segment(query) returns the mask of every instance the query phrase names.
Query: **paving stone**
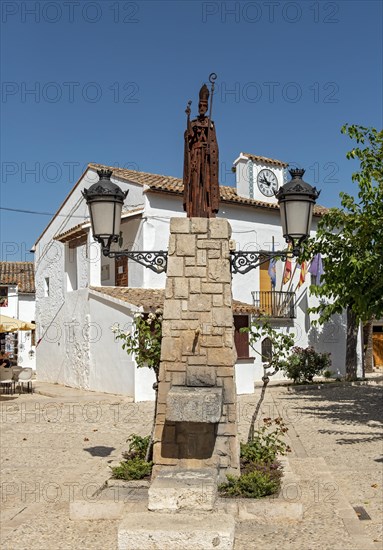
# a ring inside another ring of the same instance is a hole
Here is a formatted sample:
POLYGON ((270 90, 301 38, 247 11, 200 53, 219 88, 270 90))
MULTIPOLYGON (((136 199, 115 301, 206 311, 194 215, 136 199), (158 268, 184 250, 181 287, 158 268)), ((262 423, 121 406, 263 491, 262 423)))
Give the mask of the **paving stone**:
POLYGON ((114 502, 110 500, 101 500, 96 502, 82 501, 78 501, 70 502, 69 507, 69 518, 72 520, 112 520, 121 519, 124 507, 124 502, 114 502))
MULTIPOLYGON (((44 394, 23 394, 19 396, 1 396, 2 446, 0 455, 3 486, 1 509, 1 545, 3 550, 106 550, 116 550, 118 520, 73 521, 69 520, 69 503, 72 495, 71 488, 76 487, 85 495, 88 485, 93 491, 110 477, 109 461, 121 461, 121 451, 127 449, 126 438, 132 433, 143 435, 150 433, 153 414, 153 403, 132 403, 130 399, 98 392, 91 392, 37 381, 36 390, 44 394), (59 484, 62 491, 56 498, 46 499, 48 485, 59 484), (56 422, 48 422, 50 409, 61 411, 56 422), (89 450, 99 447, 111 454, 92 455, 89 450), (100 410, 96 423, 85 412, 100 410), (21 493, 22 487, 36 489, 34 494, 21 493), (29 414, 25 411, 40 411, 40 415, 29 414)), ((382 548, 382 511, 381 458, 382 387, 365 385, 320 389, 308 388, 292 395, 285 387, 273 387, 269 385, 258 418, 282 416, 288 424, 287 440, 293 450, 289 456, 290 470, 301 479, 285 495, 292 502, 304 505, 304 514, 301 521, 264 523, 249 519, 237 522, 235 550, 277 550, 361 550, 382 548), (325 465, 348 503, 345 510, 337 490, 321 478, 325 465), (371 521, 359 521, 349 506, 363 506, 371 517, 371 521), (363 535, 351 535, 343 521, 354 517, 363 535), (298 439, 306 452, 306 457, 298 457, 294 446, 298 439), (289 437, 294 429, 296 435, 293 442, 289 437)), ((239 430, 241 442, 246 439, 251 416, 260 396, 260 387, 251 395, 239 396, 239 430)), ((163 544, 159 550, 168 549, 163 544)), ((181 543, 177 550, 184 550, 181 543)))

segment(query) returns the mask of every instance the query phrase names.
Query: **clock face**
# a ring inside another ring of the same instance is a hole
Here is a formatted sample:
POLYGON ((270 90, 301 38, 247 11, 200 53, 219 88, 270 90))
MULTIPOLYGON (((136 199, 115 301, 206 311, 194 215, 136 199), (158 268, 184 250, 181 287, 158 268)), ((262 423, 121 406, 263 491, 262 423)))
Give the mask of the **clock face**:
POLYGON ((274 192, 276 192, 278 188, 278 182, 277 177, 274 172, 269 169, 263 169, 258 173, 257 181, 258 187, 262 194, 268 197, 274 196, 274 192))

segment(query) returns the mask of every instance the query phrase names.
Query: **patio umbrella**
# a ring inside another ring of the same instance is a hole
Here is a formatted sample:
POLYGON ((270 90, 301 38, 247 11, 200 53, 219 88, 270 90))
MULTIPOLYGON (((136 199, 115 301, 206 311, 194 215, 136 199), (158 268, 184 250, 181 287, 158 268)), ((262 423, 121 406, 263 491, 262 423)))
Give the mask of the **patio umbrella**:
POLYGON ((22 331, 35 330, 35 324, 10 317, 6 316, 7 315, 0 314, 0 332, 6 333, 13 332, 22 331))

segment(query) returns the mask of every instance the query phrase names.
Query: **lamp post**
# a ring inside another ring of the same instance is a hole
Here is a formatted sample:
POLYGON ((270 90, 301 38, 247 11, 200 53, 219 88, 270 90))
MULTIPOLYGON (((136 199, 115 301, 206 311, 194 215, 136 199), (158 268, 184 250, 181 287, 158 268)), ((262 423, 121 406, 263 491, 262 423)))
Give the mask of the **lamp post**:
MULTIPOLYGON (((231 252, 231 261, 232 273, 239 273, 244 274, 258 267, 263 263, 275 257, 285 260, 288 254, 295 256, 299 255, 302 243, 308 238, 310 230, 314 205, 320 193, 313 187, 302 179, 305 171, 301 169, 294 169, 289 171, 292 179, 278 190, 276 194, 280 209, 283 234, 285 241, 292 244, 292 250, 261 252, 254 251, 250 252, 236 251, 231 252)), ((110 258, 116 258, 127 257, 135 261, 157 273, 166 272, 167 264, 167 251, 134 251, 124 250, 118 251, 110 250, 111 244, 117 242, 119 238, 122 206, 128 192, 123 192, 120 187, 111 181, 112 171, 108 170, 98 170, 100 180, 91 186, 88 190, 84 188, 83 195, 88 205, 94 239, 101 244, 103 254, 110 258)))
POLYGON ((281 251, 259 252, 255 251, 249 252, 237 251, 231 252, 232 257, 231 264, 233 273, 239 273, 244 274, 273 258, 278 258, 285 261, 288 255, 299 256, 302 244, 309 236, 311 225, 314 205, 320 193, 317 189, 301 179, 306 171, 303 169, 293 169, 289 171, 292 179, 279 189, 275 195, 278 200, 280 211, 283 235, 287 243, 291 243, 293 249, 281 251))
POLYGON ((108 255, 112 243, 117 242, 119 234, 122 208, 125 199, 129 191, 124 193, 119 186, 111 182, 112 170, 97 170, 99 177, 99 181, 93 184, 89 189, 85 189, 82 193, 87 203, 90 215, 93 234, 95 240, 101 244, 104 255, 108 255))
POLYGON ((292 244, 293 255, 298 256, 300 251, 300 246, 309 235, 310 231, 314 205, 320 193, 309 184, 302 179, 305 169, 293 169, 289 171, 292 178, 289 182, 282 186, 276 194, 280 208, 281 220, 284 239, 292 244))
POLYGON ((127 257, 150 269, 156 273, 160 273, 166 271, 167 261, 167 252, 163 251, 127 251, 129 250, 118 251, 110 250, 112 243, 118 242, 120 229, 122 206, 129 191, 123 192, 119 186, 111 181, 112 170, 97 170, 100 180, 93 184, 89 189, 85 189, 82 193, 88 206, 94 239, 101 244, 103 254, 110 258, 116 258, 127 257))

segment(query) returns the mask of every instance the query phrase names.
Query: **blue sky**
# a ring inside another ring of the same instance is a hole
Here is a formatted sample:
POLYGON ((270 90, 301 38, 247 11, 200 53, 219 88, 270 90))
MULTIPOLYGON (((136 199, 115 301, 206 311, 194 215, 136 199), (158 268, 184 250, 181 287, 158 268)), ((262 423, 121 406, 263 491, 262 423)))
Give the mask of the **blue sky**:
MULTIPOLYGON (((54 213, 90 161, 174 176, 182 176, 184 115, 187 100, 192 99, 192 114, 196 112, 199 88, 213 70, 218 76, 213 115, 219 141, 222 184, 233 185, 235 176, 230 172, 232 161, 243 151, 279 159, 306 168, 306 180, 323 190, 319 201, 326 206, 339 205, 339 191, 356 192, 350 176, 358 165, 344 157, 352 142, 339 131, 345 122, 382 128, 382 3, 377 1, 304 1, 204 2, 48 1, 4 1, 1 5, 2 26, 1 207, 41 212, 54 213)), ((0 210, 2 260, 32 260, 28 251, 51 218, 46 215, 0 210)))

